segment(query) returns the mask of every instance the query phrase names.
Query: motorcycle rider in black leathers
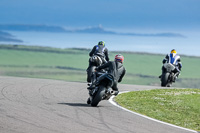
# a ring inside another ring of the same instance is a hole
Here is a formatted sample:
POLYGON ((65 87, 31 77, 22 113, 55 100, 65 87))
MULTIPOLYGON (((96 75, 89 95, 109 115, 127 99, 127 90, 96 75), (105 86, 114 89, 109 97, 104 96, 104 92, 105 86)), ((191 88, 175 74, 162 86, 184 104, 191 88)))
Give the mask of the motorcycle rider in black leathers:
MULTIPOLYGON (((162 64, 163 62, 163 64, 167 62, 168 63, 170 63, 174 65, 175 66, 175 70, 173 71, 175 76, 174 78, 173 76, 173 82, 175 82, 175 81, 178 77, 181 71, 182 65, 180 57, 177 53, 175 49, 172 49, 170 54, 166 55, 165 60, 164 58, 162 64)), ((163 65, 162 69, 162 73, 164 73, 166 70, 163 65)), ((159 77, 160 79, 162 75, 160 75, 159 77)))
MULTIPOLYGON (((108 69, 108 73, 112 75, 113 75, 114 79, 114 83, 112 87, 112 88, 115 92, 115 96, 116 95, 119 93, 117 85, 119 81, 120 83, 126 72, 124 65, 123 67, 123 63, 124 57, 121 55, 119 54, 115 56, 115 61, 110 61, 96 68, 97 71, 99 71, 103 69, 108 69)), ((97 82, 91 85, 92 86, 88 87, 89 90, 93 89, 95 86, 94 84, 98 84, 98 81, 102 80, 100 79, 105 77, 104 76, 103 74, 102 76, 98 77, 97 82)))
MULTIPOLYGON (((98 41, 98 45, 95 45, 89 54, 89 56, 92 57, 94 55, 98 55, 101 59, 103 63, 103 64, 109 61, 108 52, 108 50, 105 46, 105 42, 104 41, 100 41, 99 43, 98 41)), ((89 61, 89 65, 87 69, 87 72, 92 65, 90 64, 92 64, 90 59, 92 58, 90 58, 89 61)), ((90 82, 91 82, 91 81, 87 81, 90 82)), ((86 79, 88 80, 88 78, 86 79)))
POLYGON ((99 45, 95 45, 89 54, 90 57, 94 55, 100 54, 101 56, 102 54, 101 58, 105 58, 107 62, 108 60, 109 62, 108 51, 108 50, 105 46, 105 42, 103 41, 101 41, 97 44, 99 45))

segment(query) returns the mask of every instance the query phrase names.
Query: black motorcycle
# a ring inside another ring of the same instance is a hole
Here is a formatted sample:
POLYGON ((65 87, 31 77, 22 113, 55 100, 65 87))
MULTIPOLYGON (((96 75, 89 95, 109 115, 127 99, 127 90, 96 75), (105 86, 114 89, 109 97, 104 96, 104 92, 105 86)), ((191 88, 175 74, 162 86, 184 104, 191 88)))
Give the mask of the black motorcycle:
POLYGON ((90 96, 87 101, 88 104, 91 104, 91 106, 96 107, 101 100, 109 100, 109 98, 113 95, 117 95, 115 94, 119 92, 117 91, 113 91, 111 87, 112 87, 114 82, 114 78, 111 74, 103 73, 97 73, 98 77, 96 82, 95 83, 95 88, 91 90, 89 90, 89 94, 90 96))
POLYGON ((162 65, 164 66, 162 67, 164 67, 166 71, 162 73, 161 80, 161 86, 164 87, 170 87, 172 84, 173 81, 174 83, 176 79, 178 74, 180 73, 176 73, 176 75, 173 71, 176 69, 174 65, 170 63, 166 63, 162 65))

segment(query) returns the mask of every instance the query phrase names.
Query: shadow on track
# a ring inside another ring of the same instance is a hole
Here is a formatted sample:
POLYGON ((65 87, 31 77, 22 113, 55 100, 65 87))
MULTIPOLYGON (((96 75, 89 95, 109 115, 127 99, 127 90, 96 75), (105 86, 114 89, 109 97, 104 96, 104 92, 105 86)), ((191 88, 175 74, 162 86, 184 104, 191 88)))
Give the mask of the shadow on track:
POLYGON ((83 103, 57 103, 63 105, 73 106, 86 107, 92 107, 90 105, 83 103))

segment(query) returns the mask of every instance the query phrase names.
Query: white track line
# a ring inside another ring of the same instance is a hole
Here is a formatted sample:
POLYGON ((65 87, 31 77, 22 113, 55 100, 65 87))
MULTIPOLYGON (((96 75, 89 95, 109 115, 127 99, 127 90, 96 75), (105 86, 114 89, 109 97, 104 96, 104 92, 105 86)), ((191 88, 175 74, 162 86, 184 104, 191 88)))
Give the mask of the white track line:
MULTIPOLYGON (((115 106, 120 108, 124 110, 134 114, 145 118, 153 121, 161 123, 167 125, 178 128, 188 131, 196 133, 199 133, 197 131, 185 128, 178 126, 165 122, 155 119, 149 117, 135 112, 129 110, 123 107, 122 107, 115 102, 114 102, 113 98, 115 97, 113 95, 109 100, 109 102, 115 106)), ((130 91, 123 91, 125 92, 121 92, 118 94, 126 93, 130 91)))

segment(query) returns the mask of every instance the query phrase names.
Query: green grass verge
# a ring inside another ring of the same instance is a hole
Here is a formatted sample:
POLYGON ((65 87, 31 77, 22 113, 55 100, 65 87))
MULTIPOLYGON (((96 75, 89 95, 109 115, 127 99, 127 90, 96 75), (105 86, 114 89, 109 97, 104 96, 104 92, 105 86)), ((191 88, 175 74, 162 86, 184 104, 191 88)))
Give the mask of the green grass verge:
POLYGON ((121 94, 116 97, 115 96, 115 101, 122 106, 128 109, 153 118, 166 122, 179 126, 195 130, 200 131, 200 89, 159 89, 161 90, 155 89, 157 90, 136 91, 121 94))
MULTIPOLYGON (((32 46, 14 45, 0 45, 0 75, 3 76, 33 77, 36 78, 47 78, 71 81, 86 82, 86 71, 85 71, 88 66, 89 52, 91 51, 88 49, 64 49, 45 47, 32 46)), ((109 56, 112 61, 115 55, 119 53, 125 57, 124 65, 127 71, 127 72, 122 82, 124 84, 155 85, 160 85, 160 81, 157 77, 161 74, 162 60, 165 55, 159 55, 143 53, 124 52, 110 52, 109 56)), ((173 84, 174 87, 193 88, 199 88, 200 80, 200 71, 198 66, 200 66, 200 58, 196 57, 192 57, 182 56, 183 69, 181 75, 175 84, 173 84)))

